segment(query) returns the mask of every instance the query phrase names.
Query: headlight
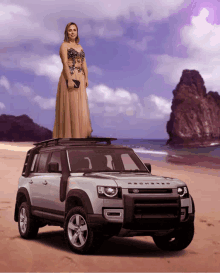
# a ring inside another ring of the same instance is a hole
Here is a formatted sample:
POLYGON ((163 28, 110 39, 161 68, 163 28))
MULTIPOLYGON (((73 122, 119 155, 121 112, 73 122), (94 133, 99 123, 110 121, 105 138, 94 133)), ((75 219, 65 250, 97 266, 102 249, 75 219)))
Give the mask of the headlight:
POLYGON ((184 198, 188 198, 189 196, 187 187, 186 186, 184 187, 179 187, 178 186, 177 191, 180 196, 180 197, 184 198))
POLYGON ((118 188, 116 187, 110 187, 98 186, 97 188, 99 197, 103 197, 104 196, 112 198, 112 197, 116 197, 118 193, 118 188))

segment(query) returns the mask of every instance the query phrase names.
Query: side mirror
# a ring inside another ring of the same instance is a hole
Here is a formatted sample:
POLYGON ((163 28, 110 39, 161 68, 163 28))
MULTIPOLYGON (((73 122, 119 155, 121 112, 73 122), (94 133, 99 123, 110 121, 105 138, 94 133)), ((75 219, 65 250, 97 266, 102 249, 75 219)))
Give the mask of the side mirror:
POLYGON ((59 164, 56 162, 50 162, 48 166, 48 172, 60 172, 58 171, 59 169, 59 164))
POLYGON ((149 163, 144 163, 145 167, 146 166, 150 173, 151 173, 151 164, 149 163))

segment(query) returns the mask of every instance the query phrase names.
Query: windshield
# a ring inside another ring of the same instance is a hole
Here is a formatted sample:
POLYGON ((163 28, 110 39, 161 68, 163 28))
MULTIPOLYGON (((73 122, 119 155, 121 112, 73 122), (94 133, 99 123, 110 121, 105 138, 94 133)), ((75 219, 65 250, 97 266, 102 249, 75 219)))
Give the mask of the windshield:
POLYGON ((137 156, 132 150, 120 149, 101 149, 100 147, 90 148, 82 148, 77 149, 70 149, 67 151, 70 168, 70 172, 145 172, 149 173, 147 169, 137 156))

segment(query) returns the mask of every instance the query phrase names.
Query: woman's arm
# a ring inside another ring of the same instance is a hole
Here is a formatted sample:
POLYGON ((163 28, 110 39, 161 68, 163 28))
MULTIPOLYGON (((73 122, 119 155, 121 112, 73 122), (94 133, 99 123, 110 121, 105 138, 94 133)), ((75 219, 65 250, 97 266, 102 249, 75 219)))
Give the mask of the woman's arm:
POLYGON ((74 86, 74 84, 71 77, 68 61, 67 50, 67 45, 66 47, 65 43, 62 43, 62 44, 60 48, 60 54, 61 60, 63 64, 64 75, 66 79, 67 81, 68 79, 68 86, 69 88, 73 88, 74 86))
POLYGON ((88 71, 87 67, 86 58, 84 58, 82 65, 85 75, 85 79, 86 87, 88 87, 88 71))

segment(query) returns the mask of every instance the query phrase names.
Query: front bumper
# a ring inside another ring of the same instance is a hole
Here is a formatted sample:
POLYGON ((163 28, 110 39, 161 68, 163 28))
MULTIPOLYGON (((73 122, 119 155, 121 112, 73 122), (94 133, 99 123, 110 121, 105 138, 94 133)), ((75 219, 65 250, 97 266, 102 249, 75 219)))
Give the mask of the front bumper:
POLYGON ((163 194, 141 195, 130 194, 128 195, 124 195, 124 219, 123 228, 127 229, 136 230, 168 230, 176 227, 180 223, 181 211, 181 205, 180 198, 179 194, 163 194))
POLYGON ((143 236, 162 235, 171 232, 175 229, 177 230, 183 228, 189 224, 194 222, 194 217, 195 219, 194 213, 190 213, 184 221, 180 222, 174 226, 169 225, 169 228, 163 224, 161 224, 161 220, 158 224, 155 220, 155 222, 154 229, 152 226, 152 222, 150 227, 148 229, 145 223, 145 228, 140 228, 140 225, 136 226, 134 225, 130 229, 127 225, 126 229, 122 223, 120 223, 112 222, 104 218, 102 215, 98 214, 88 214, 87 216, 87 220, 90 227, 93 231, 101 233, 108 235, 110 234, 114 235, 118 235, 123 237, 136 236, 143 236))
POLYGON ((194 221, 194 210, 192 211, 190 207, 185 207, 186 211, 184 219, 181 219, 181 202, 179 194, 147 195, 128 194, 123 196, 123 205, 124 209, 120 208, 103 208, 103 215, 89 214, 88 217, 88 222, 94 230, 107 233, 113 230, 117 231, 122 229, 125 231, 142 234, 153 234, 171 231, 182 227, 188 223, 194 221), (117 213, 118 212, 117 216, 113 216, 117 213), (120 211, 120 218, 119 216, 120 211))

